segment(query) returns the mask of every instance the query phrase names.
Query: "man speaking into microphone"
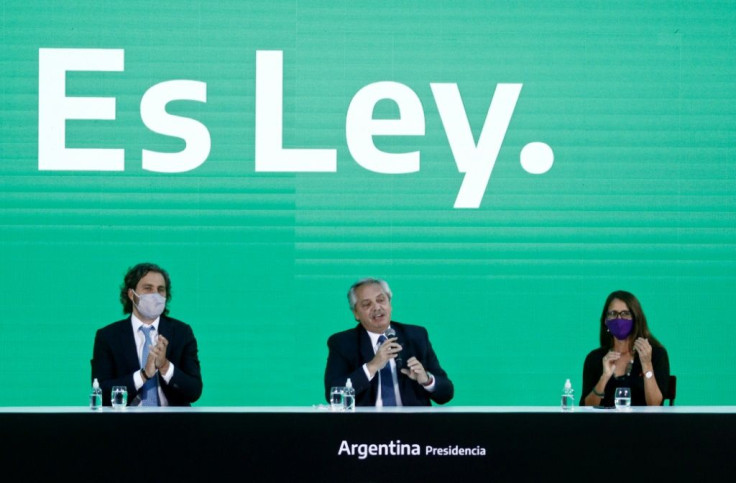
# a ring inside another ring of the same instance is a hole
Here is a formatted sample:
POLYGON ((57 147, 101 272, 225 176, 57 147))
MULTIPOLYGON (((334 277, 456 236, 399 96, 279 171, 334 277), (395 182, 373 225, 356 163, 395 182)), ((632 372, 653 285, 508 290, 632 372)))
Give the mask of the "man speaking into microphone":
POLYGON ((329 402, 330 387, 345 386, 349 377, 355 391, 356 406, 430 406, 432 401, 441 405, 451 400, 454 394, 454 386, 441 366, 429 340, 427 330, 419 326, 399 323, 391 320, 391 305, 392 293, 386 281, 378 279, 369 278, 353 283, 348 292, 349 307, 358 323, 354 328, 331 335, 327 342, 329 352, 324 376, 325 396, 329 402))

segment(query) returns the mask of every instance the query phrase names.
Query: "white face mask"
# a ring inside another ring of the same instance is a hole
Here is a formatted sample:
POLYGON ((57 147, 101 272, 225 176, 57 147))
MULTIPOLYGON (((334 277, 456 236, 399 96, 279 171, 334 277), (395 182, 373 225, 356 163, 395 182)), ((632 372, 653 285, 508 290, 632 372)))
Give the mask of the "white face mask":
POLYGON ((138 304, 134 304, 141 315, 147 319, 153 320, 159 317, 165 309, 167 299, 158 293, 153 293, 138 295, 134 290, 133 292, 139 299, 138 304))

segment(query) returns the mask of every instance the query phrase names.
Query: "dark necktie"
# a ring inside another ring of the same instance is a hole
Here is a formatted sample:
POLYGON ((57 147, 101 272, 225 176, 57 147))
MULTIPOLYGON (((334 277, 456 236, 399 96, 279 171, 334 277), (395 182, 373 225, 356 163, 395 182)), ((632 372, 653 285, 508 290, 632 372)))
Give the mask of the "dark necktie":
MULTIPOLYGON (((158 406, 159 404, 157 381, 157 377, 155 376, 145 382, 141 389, 141 406, 158 406)), ((145 367, 147 361, 152 343, 150 334, 154 330, 154 326, 147 327, 141 326, 140 329, 143 334, 145 339, 142 354, 142 359, 141 363, 143 369, 145 367)))
MULTIPOLYGON (((390 361, 379 371, 380 386, 381 388, 381 395, 383 406, 396 406, 396 400, 390 361)), ((383 344, 387 340, 385 336, 382 335, 378 338, 379 346, 383 344)))

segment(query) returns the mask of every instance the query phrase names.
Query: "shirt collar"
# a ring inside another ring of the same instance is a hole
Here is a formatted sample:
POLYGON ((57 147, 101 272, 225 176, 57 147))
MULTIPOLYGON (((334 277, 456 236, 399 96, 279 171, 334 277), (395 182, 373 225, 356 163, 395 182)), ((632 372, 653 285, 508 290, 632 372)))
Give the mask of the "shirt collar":
MULTIPOLYGON (((145 324, 138 318, 137 318, 135 314, 131 313, 131 321, 134 333, 138 333, 140 326, 148 326, 150 325, 145 324)), ((160 317, 157 317, 150 326, 154 327, 156 332, 158 332, 158 328, 160 320, 160 317)))
POLYGON ((378 339, 385 334, 381 334, 375 333, 365 330, 370 338, 372 347, 376 350, 378 345, 378 339))

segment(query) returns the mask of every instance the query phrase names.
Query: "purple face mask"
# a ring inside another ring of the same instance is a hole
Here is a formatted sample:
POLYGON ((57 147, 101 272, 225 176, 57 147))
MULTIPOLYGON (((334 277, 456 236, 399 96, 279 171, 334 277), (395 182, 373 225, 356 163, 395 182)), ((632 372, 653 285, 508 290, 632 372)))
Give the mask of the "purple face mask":
POLYGON ((607 327, 609 331, 616 339, 620 340, 624 340, 631 334, 633 327, 633 320, 629 319, 624 319, 619 318, 605 321, 607 327))

